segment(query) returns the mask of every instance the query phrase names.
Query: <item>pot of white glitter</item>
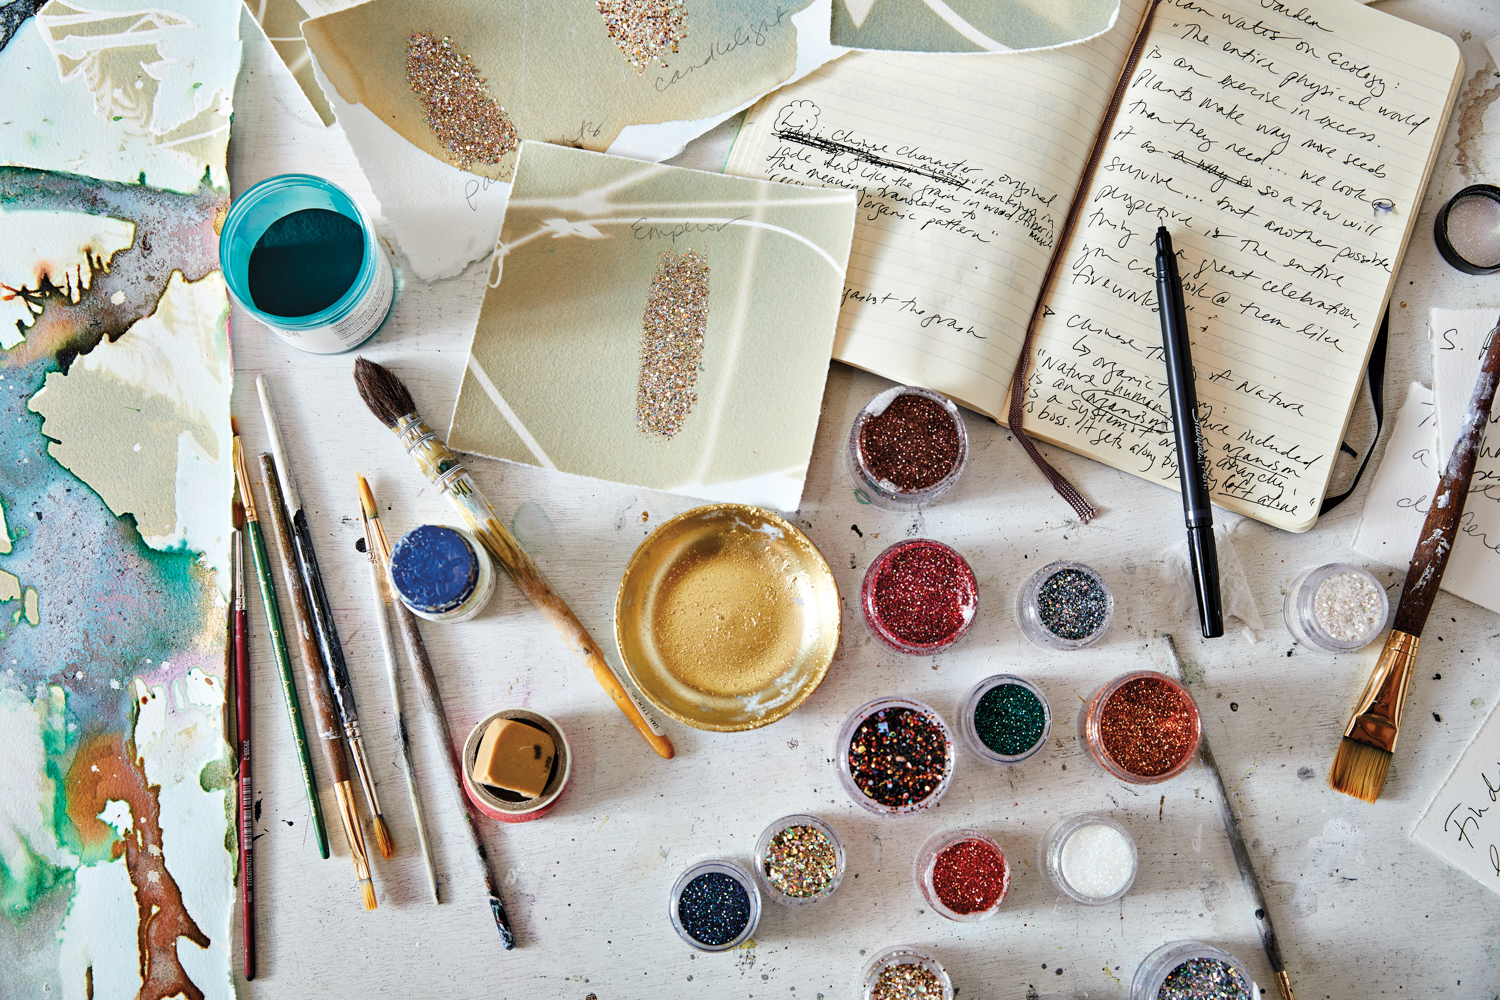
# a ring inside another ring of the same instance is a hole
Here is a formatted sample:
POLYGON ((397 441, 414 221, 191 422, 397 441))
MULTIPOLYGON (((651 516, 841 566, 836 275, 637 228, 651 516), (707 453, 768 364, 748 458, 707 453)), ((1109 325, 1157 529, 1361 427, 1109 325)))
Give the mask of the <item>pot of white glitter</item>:
POLYGON ((1334 563, 1307 570, 1295 579, 1286 592, 1283 609, 1285 623, 1292 636, 1302 645, 1333 653, 1348 653, 1362 649, 1385 633, 1389 607, 1388 595, 1374 576, 1362 568, 1347 564, 1334 563))
POLYGON ((1055 891, 1085 905, 1102 905, 1119 899, 1130 889, 1138 872, 1138 853, 1134 840, 1126 829, 1110 817, 1095 813, 1084 813, 1060 819, 1045 834, 1039 846, 1039 866, 1055 891))

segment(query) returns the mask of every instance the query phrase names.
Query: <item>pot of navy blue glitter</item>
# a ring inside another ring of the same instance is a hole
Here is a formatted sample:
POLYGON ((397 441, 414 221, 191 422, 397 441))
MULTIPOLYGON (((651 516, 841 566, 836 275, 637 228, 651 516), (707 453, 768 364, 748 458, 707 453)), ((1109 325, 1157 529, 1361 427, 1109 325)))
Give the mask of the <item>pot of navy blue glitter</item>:
POLYGON ((724 951, 736 947, 752 934, 758 922, 761 907, 759 892, 748 872, 735 863, 725 860, 709 860, 694 864, 680 875, 673 887, 669 905, 669 916, 680 937, 695 948, 706 951, 724 951))

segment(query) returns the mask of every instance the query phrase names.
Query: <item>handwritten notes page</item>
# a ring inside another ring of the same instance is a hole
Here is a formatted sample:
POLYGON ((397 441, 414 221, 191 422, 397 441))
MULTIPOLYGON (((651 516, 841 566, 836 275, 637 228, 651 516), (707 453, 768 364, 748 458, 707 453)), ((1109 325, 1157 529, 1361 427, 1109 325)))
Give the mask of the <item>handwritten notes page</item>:
POLYGON ((1473 740, 1412 831, 1412 839, 1493 891, 1500 894, 1500 808, 1496 804, 1500 799, 1500 716, 1493 708, 1473 740))
POLYGON ((861 189, 858 215, 833 357, 897 380, 932 387, 976 410, 997 417, 1064 216, 1144 7, 1144 0, 1124 0, 1116 26, 1095 41, 1054 51, 999 57, 851 54, 766 98, 749 113, 725 168, 730 173, 796 183, 861 189))
POLYGON ((1296 532, 1312 526, 1402 251, 1413 226, 1460 69, 1458 48, 1444 36, 1354 4, 1260 0, 1163 0, 1108 142, 1038 336, 1026 403, 1028 432, 1130 473, 1175 487, 1177 478, 1154 289, 1154 234, 1161 224, 1173 235, 1184 282, 1209 479, 1216 504, 1296 532))

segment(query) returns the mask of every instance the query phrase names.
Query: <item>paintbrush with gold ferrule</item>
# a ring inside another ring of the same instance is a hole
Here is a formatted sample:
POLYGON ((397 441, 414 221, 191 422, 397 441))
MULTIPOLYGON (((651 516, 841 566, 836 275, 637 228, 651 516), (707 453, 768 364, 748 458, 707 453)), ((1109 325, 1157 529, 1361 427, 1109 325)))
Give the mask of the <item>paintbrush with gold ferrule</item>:
POLYGON ((1459 527, 1479 449, 1500 377, 1500 323, 1490 334, 1478 378, 1460 432, 1429 507, 1404 584, 1391 631, 1335 756, 1329 780, 1335 790, 1371 803, 1377 800, 1388 774, 1419 639, 1438 590, 1459 527))

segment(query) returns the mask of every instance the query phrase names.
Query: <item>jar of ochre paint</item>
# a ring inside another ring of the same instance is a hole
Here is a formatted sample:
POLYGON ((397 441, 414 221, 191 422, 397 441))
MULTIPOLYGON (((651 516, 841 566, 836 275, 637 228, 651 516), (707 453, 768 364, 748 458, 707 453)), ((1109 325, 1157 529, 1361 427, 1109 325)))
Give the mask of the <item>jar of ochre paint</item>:
POLYGON ((320 177, 289 173, 261 181, 235 198, 220 233, 221 265, 229 291, 237 303, 294 347, 315 354, 336 354, 354 348, 374 334, 386 318, 394 298, 392 265, 379 243, 368 216, 346 192, 320 177))
POLYGON ((490 555, 476 537, 464 529, 437 525, 423 525, 405 534, 395 545, 390 558, 391 578, 400 601, 416 615, 430 621, 447 623, 467 621, 479 613, 491 598, 495 585, 495 575, 490 555))
POLYGON ((522 823, 541 818, 553 809, 567 786, 571 773, 571 747, 559 725, 547 715, 525 709, 506 709, 495 713, 481 720, 470 733, 463 748, 461 776, 464 792, 479 811, 497 821, 508 823, 522 823), (553 766, 541 794, 532 798, 477 782, 472 773, 482 740, 491 723, 499 718, 522 722, 544 732, 551 738, 555 750, 553 766))

